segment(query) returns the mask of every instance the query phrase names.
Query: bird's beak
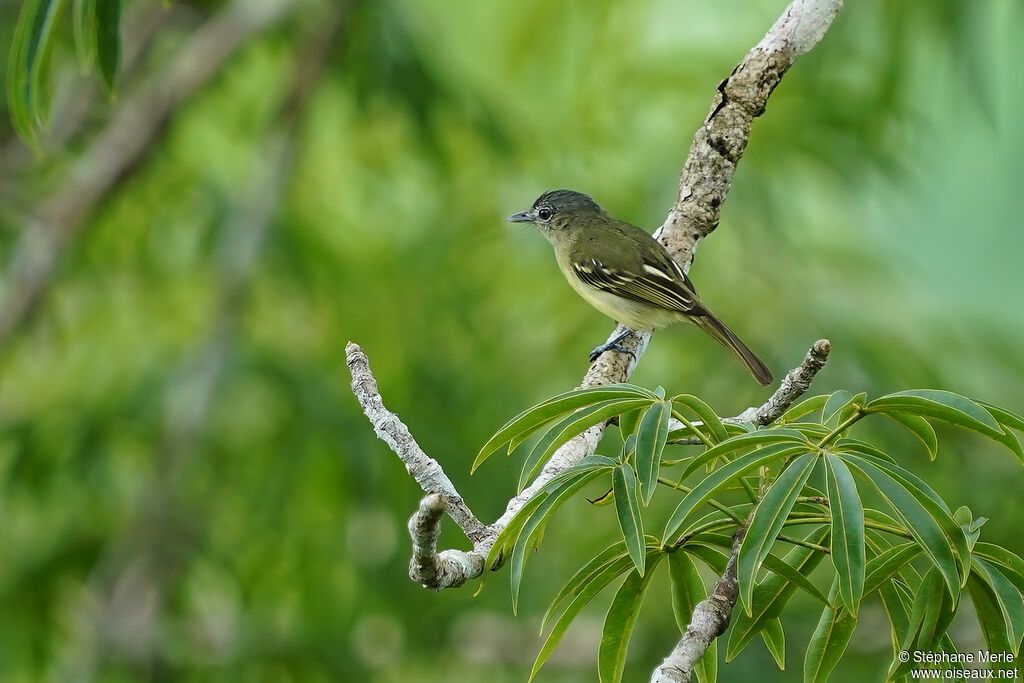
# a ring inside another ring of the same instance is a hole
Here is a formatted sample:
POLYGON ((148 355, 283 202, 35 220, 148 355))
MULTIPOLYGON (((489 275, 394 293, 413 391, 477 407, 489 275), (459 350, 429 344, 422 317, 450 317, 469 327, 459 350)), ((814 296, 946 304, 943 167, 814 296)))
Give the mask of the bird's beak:
POLYGON ((512 223, 531 222, 533 221, 533 217, 531 211, 523 211, 509 216, 507 220, 512 223))

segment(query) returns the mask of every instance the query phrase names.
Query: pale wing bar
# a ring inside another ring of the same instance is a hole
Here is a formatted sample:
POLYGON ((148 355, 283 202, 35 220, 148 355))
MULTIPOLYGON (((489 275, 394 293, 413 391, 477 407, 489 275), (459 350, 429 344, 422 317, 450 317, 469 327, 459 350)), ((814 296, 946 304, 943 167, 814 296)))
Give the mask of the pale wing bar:
POLYGON ((701 308, 694 295, 685 285, 655 266, 644 264, 645 274, 635 276, 609 267, 595 259, 591 258, 573 264, 573 270, 580 280, 592 287, 628 299, 686 313, 700 314, 694 308, 701 308))

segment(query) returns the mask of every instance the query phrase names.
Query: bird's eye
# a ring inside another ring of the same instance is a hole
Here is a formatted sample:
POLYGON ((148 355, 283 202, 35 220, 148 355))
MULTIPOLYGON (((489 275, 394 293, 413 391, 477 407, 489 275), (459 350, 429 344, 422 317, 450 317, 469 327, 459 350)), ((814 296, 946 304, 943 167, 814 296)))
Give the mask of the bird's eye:
POLYGON ((548 220, 552 217, 553 213, 550 209, 545 207, 538 210, 537 216, 542 220, 548 220))

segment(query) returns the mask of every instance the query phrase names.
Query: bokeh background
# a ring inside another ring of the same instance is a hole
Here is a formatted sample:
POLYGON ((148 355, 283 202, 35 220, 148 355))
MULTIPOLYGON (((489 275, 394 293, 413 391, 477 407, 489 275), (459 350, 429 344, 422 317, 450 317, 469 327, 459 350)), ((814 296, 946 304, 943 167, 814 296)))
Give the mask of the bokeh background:
MULTIPOLYGON (((281 15, 223 59, 209 81, 185 94, 111 189, 79 209, 41 294, 0 338, 0 681, 358 681, 419 683, 526 681, 545 602, 578 565, 617 534, 613 511, 574 501, 556 519, 531 564, 518 618, 511 614, 505 573, 492 576, 483 588, 432 594, 408 581, 405 522, 421 495, 393 455, 374 437, 348 390, 344 342, 356 339, 368 352, 386 401, 444 465, 482 519, 494 519, 513 490, 519 462, 494 459, 471 479, 467 469, 478 446, 512 413, 579 382, 588 352, 611 327, 564 285, 542 237, 502 221, 548 187, 588 191, 614 214, 653 229, 674 198, 679 168, 716 85, 779 15, 785 0, 346 0, 288 0, 281 15)), ((850 2, 823 43, 788 74, 755 128, 717 231, 702 244, 692 274, 709 304, 781 375, 821 336, 833 340, 833 359, 815 383, 820 392, 942 387, 1024 411, 1024 230, 1022 226, 1024 7, 1018 0, 864 0, 850 2)), ((116 97, 110 99, 74 59, 68 25, 51 58, 53 111, 41 154, 30 152, 0 116, 0 311, 19 297, 19 252, 51 198, 74 187, 92 145, 134 96, 156 86, 210 21, 241 21, 268 1, 132 0, 125 6, 125 63, 116 97)), ((1010 454, 969 435, 942 428, 939 459, 931 464, 904 434, 881 427, 874 433, 949 499, 991 519, 982 537, 1021 552, 1024 471, 1010 454)), ((767 396, 723 350, 691 328, 659 333, 634 378, 637 383, 699 394, 731 415, 767 396)), ((721 680, 799 681, 803 649, 820 610, 800 594, 786 611, 787 670, 779 673, 759 641, 721 671, 721 680)), ((641 682, 677 639, 664 582, 657 582, 636 629, 626 679, 641 682)), ((585 612, 540 680, 573 682, 594 680, 605 595, 585 612)), ((835 681, 878 680, 891 654, 883 611, 870 601, 835 681)), ((951 633, 964 650, 981 645, 967 608, 951 633)), ((0 1, 0 41, 6 50, 20 2, 0 1)), ((466 546, 448 523, 443 542, 466 546)))

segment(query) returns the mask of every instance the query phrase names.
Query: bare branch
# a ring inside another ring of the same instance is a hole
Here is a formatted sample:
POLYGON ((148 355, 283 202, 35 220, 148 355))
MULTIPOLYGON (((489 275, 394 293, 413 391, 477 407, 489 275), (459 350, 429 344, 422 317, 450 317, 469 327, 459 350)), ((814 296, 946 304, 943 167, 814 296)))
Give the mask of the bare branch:
MULTIPOLYGON (((815 376, 825 366, 831 347, 828 339, 821 339, 814 343, 801 363, 790 371, 782 380, 779 387, 765 403, 757 407, 751 407, 736 416, 724 418, 723 422, 736 424, 749 422, 758 426, 768 425, 777 419, 798 399, 808 390, 815 376)), ((703 442, 697 437, 684 437, 670 442, 679 445, 697 445, 703 442)), ((670 422, 670 430, 682 429, 685 425, 673 418, 670 422)), ((703 425, 701 421, 693 421, 694 426, 703 425)))
POLYGON ((419 509, 410 519, 408 527, 413 543, 413 554, 410 564, 410 578, 427 588, 436 590, 463 585, 469 579, 482 575, 485 555, 476 552, 464 552, 456 550, 447 550, 437 554, 436 543, 440 533, 440 524, 446 505, 445 500, 440 494, 434 493, 422 499, 419 509))
MULTIPOLYGON (((685 271, 690 267, 698 242, 717 228, 721 208, 730 187, 736 166, 746 148, 753 119, 762 114, 770 95, 797 57, 811 49, 823 36, 842 4, 842 0, 795 0, 767 34, 720 85, 704 123, 696 133, 682 172, 676 202, 656 236, 685 271)), ((483 562, 495 539, 513 517, 548 481, 595 451, 606 425, 592 427, 557 450, 534 481, 510 501, 501 517, 490 527, 480 525, 437 462, 424 453, 401 421, 384 408, 363 352, 350 341, 347 350, 355 394, 379 437, 400 457, 425 492, 441 494, 445 507, 429 495, 409 524, 415 544, 410 575, 431 588, 455 587, 483 572, 483 562), (446 507, 474 543, 472 552, 449 551, 436 554, 436 539, 442 508, 446 507)), ((590 366, 580 386, 586 387, 627 381, 651 338, 649 332, 632 335, 622 343, 633 355, 606 351, 590 366)), ((816 344, 803 364, 788 375, 774 396, 753 414, 755 419, 766 419, 803 392, 828 355, 828 342, 816 344)), ((717 632, 700 641, 704 649, 717 632)), ((625 329, 618 325, 609 340, 625 329)), ((691 649, 691 642, 679 644, 691 649)))
POLYGON ((654 671, 650 683, 689 683, 695 665, 700 661, 711 642, 725 631, 728 626, 732 611, 738 598, 737 565, 738 551, 747 527, 743 526, 733 535, 733 545, 724 573, 716 583, 710 595, 694 607, 690 623, 682 637, 670 654, 654 671))
POLYGON ((811 49, 823 36, 843 4, 843 0, 794 0, 763 38, 718 87, 706 119, 695 135, 681 175, 676 203, 657 236, 679 263, 689 265, 699 240, 711 233, 718 225, 721 207, 731 186, 736 167, 746 148, 753 120, 764 112, 770 95, 797 58, 811 49))
POLYGON ((401 420, 384 406, 375 378, 371 372, 368 359, 362 349, 355 343, 349 342, 346 347, 346 357, 352 380, 352 390, 379 438, 384 441, 405 465, 408 472, 427 494, 437 494, 442 498, 449 513, 471 541, 478 541, 485 537, 488 531, 469 508, 439 463, 424 452, 401 420))
POLYGON ((799 366, 790 371, 783 379, 779 387, 765 403, 758 407, 751 407, 736 417, 726 419, 731 422, 748 422, 761 426, 769 424, 780 417, 790 406, 808 390, 816 374, 824 367, 831 349, 830 342, 826 339, 820 339, 813 345, 799 366))

